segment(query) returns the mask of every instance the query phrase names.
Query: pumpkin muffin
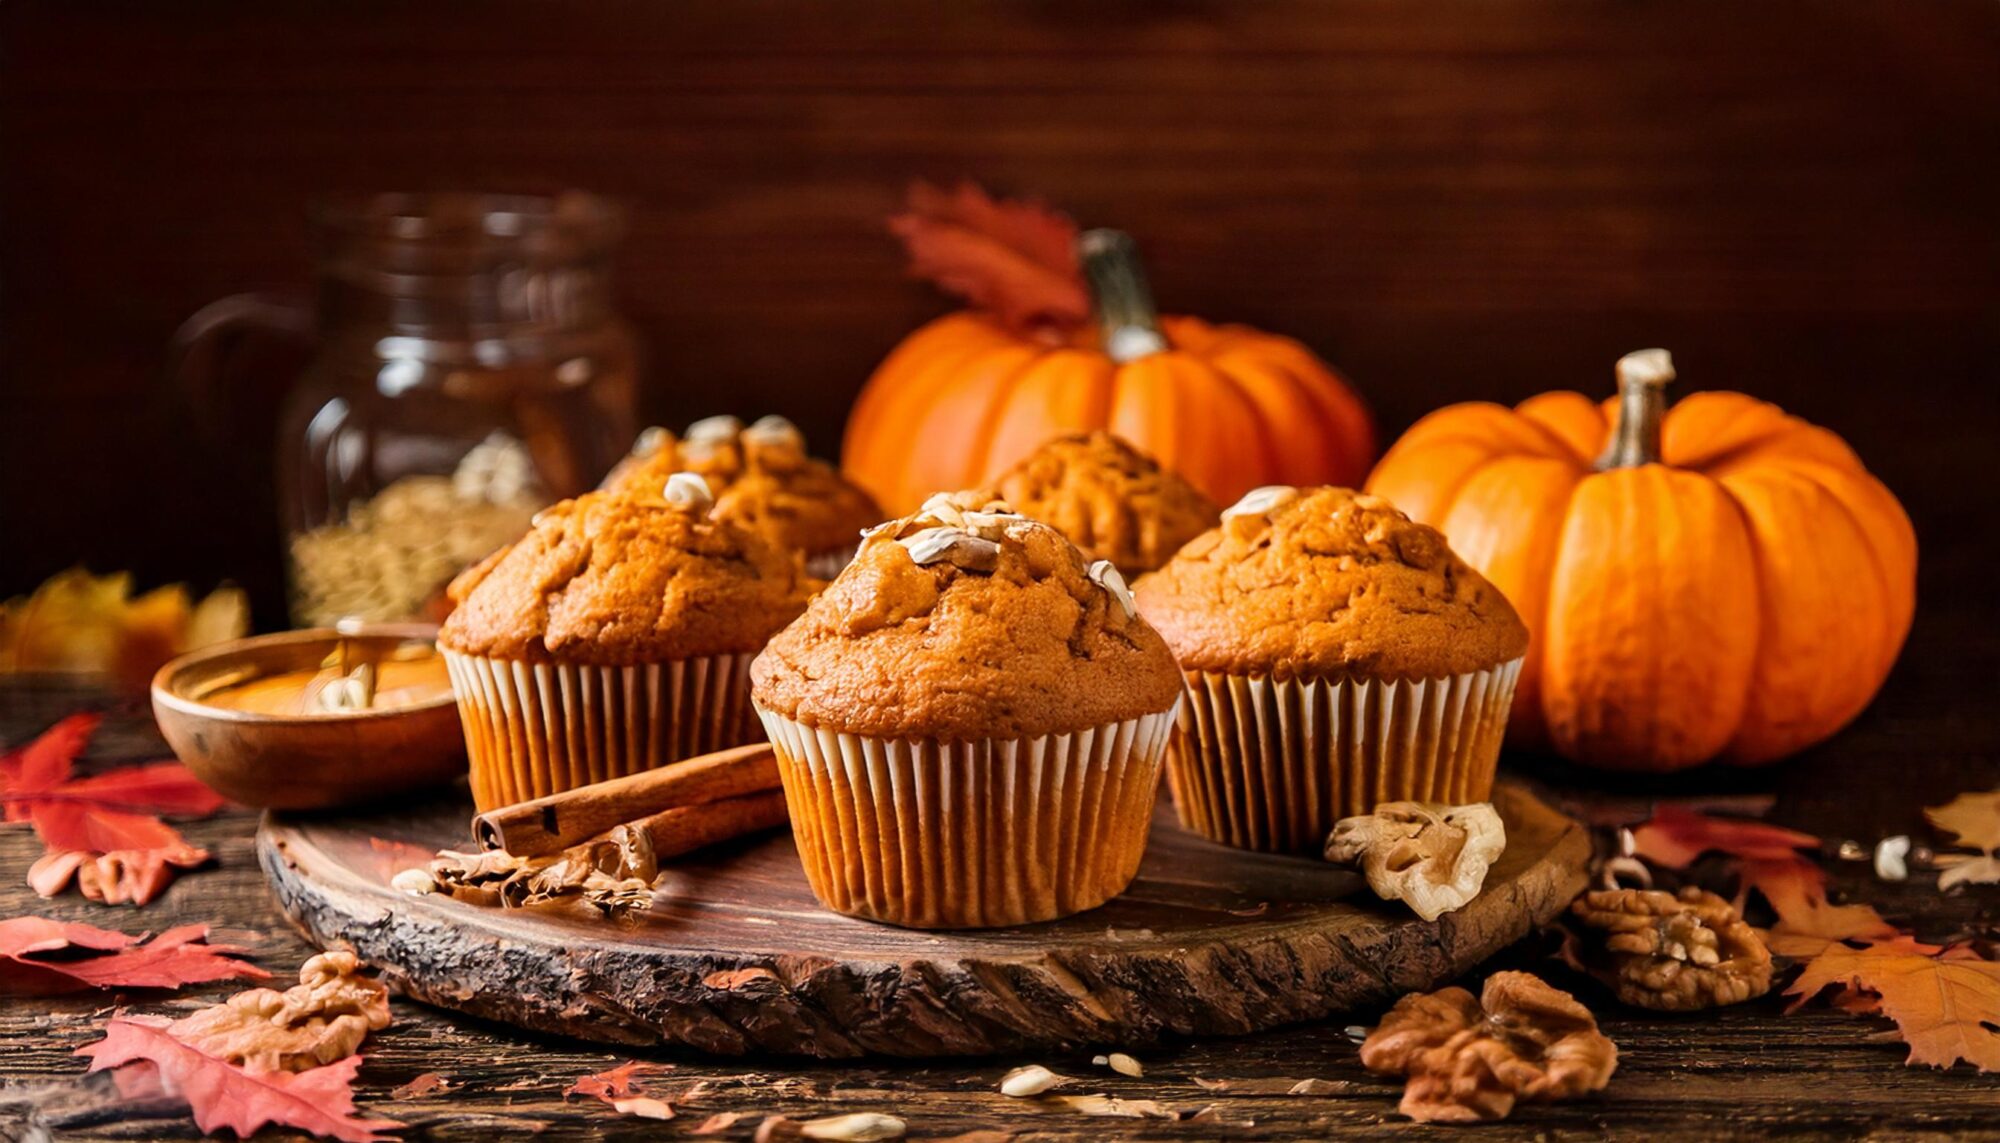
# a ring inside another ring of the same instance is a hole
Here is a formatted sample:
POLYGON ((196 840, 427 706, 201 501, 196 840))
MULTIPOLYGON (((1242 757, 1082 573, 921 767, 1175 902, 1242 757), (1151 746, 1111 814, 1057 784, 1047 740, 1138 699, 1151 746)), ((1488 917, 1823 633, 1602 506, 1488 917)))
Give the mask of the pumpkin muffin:
POLYGON ((759 739, 759 728, 748 704, 748 663, 773 633, 800 614, 815 583, 800 573, 797 559, 748 529, 712 515, 713 501, 701 477, 678 473, 655 496, 592 493, 542 511, 525 537, 462 575, 452 587, 460 602, 439 633, 466 732, 474 798, 481 811, 654 767, 674 760, 759 739))
POLYGON ((1090 559, 1107 559, 1130 577, 1159 568, 1183 545, 1218 522, 1218 507, 1184 479, 1123 439, 1102 431, 1056 436, 989 483, 990 495, 1011 504, 1018 512, 1057 527, 1090 559))
POLYGON ((1145 845, 1159 771, 1183 685, 1166 644, 1138 615, 1120 573, 1106 561, 1090 563, 1055 528, 964 495, 933 497, 917 514, 870 529, 854 561, 752 665, 753 700, 777 752, 798 847, 815 894, 837 912, 918 928, 986 927, 1048 920, 1093 908, 1123 890, 1135 874, 1145 845))
POLYGON ((868 494, 842 477, 836 468, 807 454, 803 435, 787 418, 768 415, 747 426, 731 415, 697 420, 680 439, 657 427, 642 432, 629 456, 607 476, 603 487, 615 493, 656 491, 674 471, 693 471, 705 477, 716 496, 715 515, 753 530, 780 548, 802 553, 809 573, 823 579, 833 577, 854 554, 857 532, 882 520, 882 512, 868 494))
POLYGON ((1439 531, 1412 521, 1382 499, 1341 489, 1272 487, 1254 490, 1222 513, 1222 524, 1191 543, 1139 586, 1138 605, 1176 654, 1190 693, 1170 752, 1169 779, 1183 824, 1215 840, 1243 848, 1304 854, 1319 852, 1335 822, 1392 801, 1471 803, 1489 797, 1511 698, 1529 634, 1506 597, 1451 551, 1439 531))

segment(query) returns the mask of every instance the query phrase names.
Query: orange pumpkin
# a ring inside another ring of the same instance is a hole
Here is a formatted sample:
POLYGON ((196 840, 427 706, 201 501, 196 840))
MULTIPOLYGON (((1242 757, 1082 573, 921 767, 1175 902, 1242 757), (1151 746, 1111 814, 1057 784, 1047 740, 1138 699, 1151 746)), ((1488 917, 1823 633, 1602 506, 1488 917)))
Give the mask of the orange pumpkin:
POLYGON ((1571 391, 1542 394, 1513 409, 1480 402, 1441 409, 1418 422, 1383 458, 1367 488, 1444 532, 1455 550, 1505 592, 1534 632, 1509 725, 1509 740, 1610 769, 1668 771, 1719 759, 1741 764, 1769 763, 1825 739, 1857 715, 1878 691, 1903 643, 1914 609, 1916 542, 1904 509, 1839 437, 1741 393, 1701 392, 1666 410, 1663 389, 1674 373, 1665 351, 1647 349, 1619 361, 1619 397, 1601 405, 1571 391))
MULTIPOLYGON (((941 317, 916 331, 894 350, 869 379, 851 414, 842 452, 845 471, 893 513, 909 512, 935 491, 977 486, 1059 433, 1104 429, 1133 442, 1222 504, 1261 484, 1353 484, 1363 477, 1374 454, 1373 426, 1363 405, 1332 370, 1296 341, 1242 326, 1214 325, 1193 317, 1156 317, 1129 238, 1114 231, 1092 231, 1075 242, 1095 300, 1096 322, 1058 306, 1002 302, 941 317), (1023 326, 1010 313, 1052 311, 1071 319, 1023 326)), ((950 286, 978 273, 1019 282, 1026 273, 1011 266, 941 269, 934 275, 950 286)), ((1050 293, 1066 289, 1061 267, 1037 267, 1050 293)), ((1078 289, 1078 311, 1090 305, 1078 289)), ((978 300, 983 292, 954 286, 978 300)))

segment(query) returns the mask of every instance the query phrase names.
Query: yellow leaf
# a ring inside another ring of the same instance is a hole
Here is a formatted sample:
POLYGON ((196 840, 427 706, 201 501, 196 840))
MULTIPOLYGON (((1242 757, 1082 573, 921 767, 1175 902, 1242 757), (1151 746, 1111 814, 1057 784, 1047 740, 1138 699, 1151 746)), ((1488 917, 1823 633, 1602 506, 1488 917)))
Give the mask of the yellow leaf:
POLYGON ((2000 789, 1979 793, 1964 793, 1943 806, 1927 808, 1924 812, 1928 821, 1936 828, 1954 834, 1958 845, 1990 853, 2000 848, 2000 789))

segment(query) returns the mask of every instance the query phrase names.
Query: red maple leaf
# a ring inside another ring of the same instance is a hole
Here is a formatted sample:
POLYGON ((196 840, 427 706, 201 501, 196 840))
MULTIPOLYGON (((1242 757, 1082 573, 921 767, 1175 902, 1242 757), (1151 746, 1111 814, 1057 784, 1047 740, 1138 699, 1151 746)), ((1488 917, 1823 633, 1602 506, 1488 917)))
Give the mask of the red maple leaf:
POLYGON ((210 1134, 225 1127, 246 1138, 266 1125, 281 1125, 352 1143, 373 1143, 394 1138, 381 1133, 404 1125, 389 1120, 356 1118, 351 1084, 360 1064, 360 1055, 352 1055, 330 1064, 295 1073, 283 1071, 253 1072, 199 1050, 169 1035, 163 1018, 117 1017, 107 1023, 105 1039, 78 1049, 76 1054, 91 1058, 91 1072, 141 1061, 154 1063, 164 1088, 187 1100, 198 1128, 210 1134))
POLYGON ((1819 845, 1818 837, 1760 821, 1738 818, 1715 817, 1672 806, 1659 806, 1650 820, 1632 829, 1636 854, 1659 866, 1685 870, 1705 852, 1718 852, 1738 859, 1742 887, 1764 889, 1768 885, 1803 885, 1815 892, 1824 892, 1825 871, 1797 850, 1819 845))
POLYGON ((565 1100, 574 1095, 583 1095, 595 1097, 622 1114, 655 1119, 670 1119, 676 1117, 671 1103, 646 1095, 636 1082, 638 1077, 657 1074, 670 1070, 673 1066, 632 1061, 579 1079, 563 1092, 565 1100))
POLYGON ((237 978, 265 978, 269 973, 235 957, 249 953, 244 947, 206 943, 208 926, 196 924, 169 929, 150 941, 89 925, 29 916, 0 921, 0 995, 42 995, 115 987, 177 988, 183 985, 237 978))
POLYGON ((911 274, 929 281, 1022 334, 1053 331, 1059 335, 1088 321, 1092 303, 1075 254, 1077 228, 1073 220, 1037 201, 995 199, 969 180, 948 189, 920 181, 909 188, 905 212, 890 218, 889 228, 905 245, 911 274))
POLYGON ((101 902, 144 905, 165 888, 177 870, 205 862, 208 853, 192 846, 157 814, 201 816, 219 809, 225 802, 177 762, 152 763, 73 779, 73 764, 102 719, 97 714, 79 714, 63 719, 31 743, 0 760, 0 799, 4 799, 6 821, 30 821, 47 852, 29 870, 29 884, 45 897, 61 891, 74 876, 85 895, 101 902))
POLYGON ((1762 822, 1737 818, 1714 817, 1673 806, 1658 806, 1653 817, 1633 830, 1637 854, 1664 867, 1683 869, 1692 864, 1703 852, 1716 851, 1750 861, 1788 861, 1797 857, 1797 849, 1818 846, 1818 837, 1762 822))

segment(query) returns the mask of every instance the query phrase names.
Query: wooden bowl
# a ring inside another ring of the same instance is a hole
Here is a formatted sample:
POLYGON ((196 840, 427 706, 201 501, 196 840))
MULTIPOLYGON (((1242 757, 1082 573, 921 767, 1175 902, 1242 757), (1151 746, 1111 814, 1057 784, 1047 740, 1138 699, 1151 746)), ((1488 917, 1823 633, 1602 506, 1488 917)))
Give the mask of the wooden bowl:
POLYGON ((235 802, 258 808, 307 809, 365 803, 448 782, 466 772, 464 738, 454 699, 449 691, 435 700, 387 708, 303 715, 253 713, 202 702, 200 697, 243 679, 319 668, 344 636, 352 649, 385 653, 412 640, 433 641, 437 627, 424 624, 363 625, 344 635, 326 627, 248 638, 204 648, 169 662, 156 675, 150 688, 157 723, 176 754, 206 785, 235 802))

